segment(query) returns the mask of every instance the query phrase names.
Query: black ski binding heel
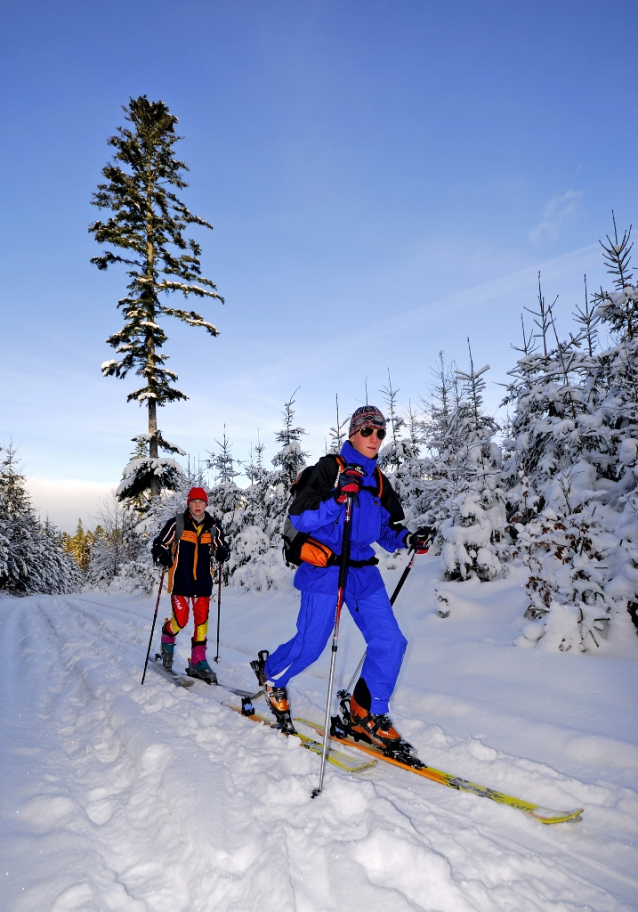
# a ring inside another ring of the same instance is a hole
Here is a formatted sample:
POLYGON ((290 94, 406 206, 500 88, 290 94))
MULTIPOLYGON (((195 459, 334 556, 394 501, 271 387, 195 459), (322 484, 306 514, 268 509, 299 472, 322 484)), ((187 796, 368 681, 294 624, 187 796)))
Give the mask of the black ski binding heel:
POLYGON ((258 659, 250 662, 250 665, 254 672, 261 687, 265 684, 266 678, 264 670, 265 663, 269 656, 269 650, 262 650, 258 652, 258 659))
POLYGON ((241 713, 246 716, 251 716, 255 714, 255 710, 252 701, 252 697, 241 697, 242 706, 241 713))
POLYGON ((331 716, 330 736, 333 737, 345 739, 350 735, 348 728, 344 723, 339 715, 331 716))

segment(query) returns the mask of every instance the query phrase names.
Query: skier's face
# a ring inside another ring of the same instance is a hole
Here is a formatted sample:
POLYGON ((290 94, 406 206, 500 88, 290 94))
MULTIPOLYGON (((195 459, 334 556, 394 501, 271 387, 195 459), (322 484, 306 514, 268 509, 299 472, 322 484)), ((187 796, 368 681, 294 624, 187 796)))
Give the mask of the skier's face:
POLYGON ((356 451, 370 459, 376 458, 382 442, 377 435, 375 428, 370 436, 364 437, 358 432, 348 440, 356 451))
POLYGON ((189 509, 191 513, 196 520, 200 520, 203 516, 206 508, 206 502, 200 498, 195 500, 191 500, 189 504, 189 509))

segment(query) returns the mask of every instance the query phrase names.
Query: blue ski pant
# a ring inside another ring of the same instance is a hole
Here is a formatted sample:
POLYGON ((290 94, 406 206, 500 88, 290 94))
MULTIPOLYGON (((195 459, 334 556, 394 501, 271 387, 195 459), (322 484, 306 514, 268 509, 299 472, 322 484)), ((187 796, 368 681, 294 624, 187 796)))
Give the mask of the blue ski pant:
MULTIPOLYGON (((365 680, 372 697, 371 712, 377 714, 387 713, 389 709, 389 700, 396 684, 407 643, 395 619, 387 592, 383 588, 358 599, 346 599, 346 604, 367 645, 367 652, 361 675, 365 680)), ((286 686, 291 678, 298 674, 317 660, 323 651, 333 630, 335 617, 336 595, 304 590, 301 594, 301 604, 297 622, 297 632, 292 639, 278 647, 268 658, 265 667, 266 677, 280 686, 286 686)))

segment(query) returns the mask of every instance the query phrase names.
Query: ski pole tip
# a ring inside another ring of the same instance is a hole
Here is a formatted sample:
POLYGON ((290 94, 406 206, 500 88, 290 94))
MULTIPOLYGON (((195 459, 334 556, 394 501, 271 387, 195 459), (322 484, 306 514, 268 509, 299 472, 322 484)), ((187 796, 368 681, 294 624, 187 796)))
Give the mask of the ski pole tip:
POLYGON ((312 792, 311 797, 312 800, 321 794, 321 789, 319 788, 315 788, 312 792))

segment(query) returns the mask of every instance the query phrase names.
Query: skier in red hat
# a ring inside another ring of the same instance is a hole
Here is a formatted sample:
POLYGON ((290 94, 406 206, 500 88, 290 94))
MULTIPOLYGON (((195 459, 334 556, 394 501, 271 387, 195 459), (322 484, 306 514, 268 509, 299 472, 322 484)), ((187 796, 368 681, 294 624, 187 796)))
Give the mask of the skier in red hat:
POLYGON ((175 638, 188 622, 190 603, 193 609, 194 631, 191 657, 186 671, 190 676, 199 678, 216 685, 217 679, 206 658, 206 650, 209 608, 213 582, 212 562, 215 557, 221 565, 229 556, 220 522, 207 512, 208 498, 206 491, 200 487, 193 487, 188 494, 186 511, 168 521, 153 543, 152 553, 154 560, 168 570, 168 591, 171 595, 172 617, 166 619, 162 628, 161 651, 164 667, 170 670, 173 664, 175 638))

